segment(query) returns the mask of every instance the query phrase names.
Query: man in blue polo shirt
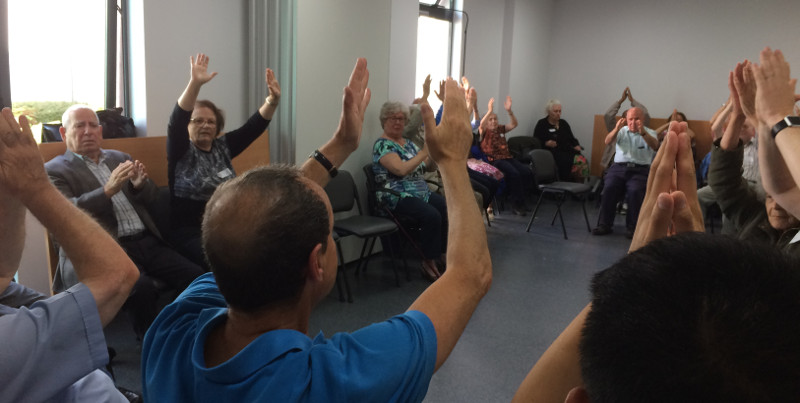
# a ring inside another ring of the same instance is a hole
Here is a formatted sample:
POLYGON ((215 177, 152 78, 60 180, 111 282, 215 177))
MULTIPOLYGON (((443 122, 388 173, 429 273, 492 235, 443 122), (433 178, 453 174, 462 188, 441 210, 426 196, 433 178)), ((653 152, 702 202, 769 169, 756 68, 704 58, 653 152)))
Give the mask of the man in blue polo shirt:
POLYGON ((309 318, 316 304, 328 294, 336 280, 337 256, 332 236, 333 214, 323 187, 336 170, 358 146, 364 115, 370 97, 366 59, 359 59, 346 87, 341 120, 331 140, 318 149, 300 169, 284 166, 263 167, 246 173, 220 186, 208 203, 203 222, 203 246, 212 271, 200 277, 157 317, 144 339, 142 365, 145 400, 150 402, 203 401, 301 401, 350 402, 422 401, 433 373, 445 362, 491 281, 491 262, 479 209, 475 209, 469 178, 464 168, 472 139, 464 96, 453 79, 447 82, 443 122, 437 127, 430 105, 423 105, 427 147, 440 168, 447 196, 450 231, 447 272, 422 294, 405 313, 350 333, 339 333, 330 338, 307 336, 309 318))
POLYGON ((595 235, 611 234, 617 205, 627 194, 626 201, 629 208, 626 217, 627 237, 632 238, 635 229, 646 188, 650 164, 658 147, 657 135, 654 131, 644 126, 644 114, 640 108, 635 107, 628 110, 625 118, 620 119, 613 130, 608 133, 605 139, 605 144, 616 144, 616 153, 614 157, 614 162, 608 169, 605 175, 605 183, 602 195, 600 210, 599 225, 591 232, 595 235))

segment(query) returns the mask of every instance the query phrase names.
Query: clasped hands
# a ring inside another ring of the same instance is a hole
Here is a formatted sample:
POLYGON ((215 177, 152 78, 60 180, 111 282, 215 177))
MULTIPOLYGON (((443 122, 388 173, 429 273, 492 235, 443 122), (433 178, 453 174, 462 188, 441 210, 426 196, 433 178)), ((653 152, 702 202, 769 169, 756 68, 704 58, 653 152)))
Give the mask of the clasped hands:
POLYGON ((107 196, 110 197, 119 192, 124 184, 129 180, 134 189, 140 189, 145 183, 148 177, 144 164, 137 160, 135 161, 128 160, 118 165, 111 173, 108 180, 104 186, 104 191, 107 196))
POLYGON ((630 246, 629 252, 635 251, 653 240, 678 233, 695 231, 700 232, 704 231, 703 219, 698 200, 694 164, 686 122, 671 122, 667 134, 652 163, 648 178, 645 197, 641 209, 634 237, 630 246))

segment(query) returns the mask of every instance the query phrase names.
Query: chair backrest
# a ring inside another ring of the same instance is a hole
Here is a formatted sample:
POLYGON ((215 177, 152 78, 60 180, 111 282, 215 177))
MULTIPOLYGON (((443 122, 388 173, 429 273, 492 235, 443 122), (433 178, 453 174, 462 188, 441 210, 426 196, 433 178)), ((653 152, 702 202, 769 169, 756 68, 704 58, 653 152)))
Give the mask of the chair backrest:
POLYGON ((379 215, 379 204, 377 198, 376 188, 377 186, 374 172, 373 167, 373 163, 369 163, 364 165, 362 169, 365 175, 366 180, 365 181, 367 194, 367 198, 369 211, 371 215, 379 215))
POLYGON ((509 151, 515 158, 525 163, 529 162, 529 152, 532 150, 541 148, 539 140, 531 136, 526 136, 509 137, 507 140, 509 151))
POLYGON ((334 213, 351 211, 355 203, 358 205, 358 213, 361 214, 361 209, 354 180, 352 176, 348 171, 340 169, 336 177, 332 178, 324 188, 328 196, 334 213))
POLYGON ((554 157, 550 151, 542 149, 534 149, 529 152, 529 154, 533 168, 534 175, 537 185, 550 183, 558 181, 558 176, 554 157))

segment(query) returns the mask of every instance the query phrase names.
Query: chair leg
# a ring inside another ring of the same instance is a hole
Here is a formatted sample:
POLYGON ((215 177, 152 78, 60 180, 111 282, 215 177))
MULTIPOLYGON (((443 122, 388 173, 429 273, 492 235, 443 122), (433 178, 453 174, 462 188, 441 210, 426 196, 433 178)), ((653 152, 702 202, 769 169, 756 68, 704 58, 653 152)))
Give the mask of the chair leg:
POLYGON ((355 273, 357 277, 361 272, 362 270, 366 270, 366 265, 363 264, 363 261, 369 241, 369 239, 364 239, 364 243, 363 243, 361 252, 359 257, 358 262, 355 273))
POLYGON ((585 194, 584 196, 581 200, 582 207, 584 216, 588 231, 591 232, 591 228, 588 219, 588 214, 587 214, 585 205, 586 203, 586 199, 585 194))
POLYGON ((530 232, 529 231, 535 218, 543 196, 545 192, 542 192, 539 198, 535 207, 528 224, 526 228, 526 232, 530 232))
POLYGON ((567 238, 568 240, 566 229, 563 218, 563 215, 561 211, 561 206, 563 202, 565 199, 566 194, 565 193, 561 193, 558 198, 557 207, 557 214, 560 220, 565 241, 567 238))

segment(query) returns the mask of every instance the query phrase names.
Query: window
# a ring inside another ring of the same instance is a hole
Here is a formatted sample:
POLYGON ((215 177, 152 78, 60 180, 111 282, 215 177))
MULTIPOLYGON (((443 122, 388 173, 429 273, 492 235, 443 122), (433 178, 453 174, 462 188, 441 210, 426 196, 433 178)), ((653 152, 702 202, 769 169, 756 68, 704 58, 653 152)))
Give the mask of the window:
MULTIPOLYGON (((73 103, 85 103, 97 110, 117 106, 125 106, 125 88, 123 54, 120 50, 123 44, 122 27, 122 7, 118 7, 116 0, 101 1, 95 0, 0 0, 0 8, 7 18, 7 33, 0 34, 0 47, 6 55, 0 55, 0 86, 6 89, 1 95, 3 106, 11 105, 15 115, 24 114, 29 116, 34 124, 59 121, 64 110, 73 103)), ((42 130, 38 127, 34 127, 35 137, 42 130)))
POLYGON ((441 103, 433 91, 439 91, 439 82, 449 76, 459 79, 463 73, 464 47, 468 17, 461 9, 461 0, 420 0, 420 14, 418 20, 417 47, 416 85, 415 96, 419 98, 422 94, 421 84, 427 75, 431 74, 431 94, 429 100, 432 107, 437 110, 441 103))

